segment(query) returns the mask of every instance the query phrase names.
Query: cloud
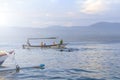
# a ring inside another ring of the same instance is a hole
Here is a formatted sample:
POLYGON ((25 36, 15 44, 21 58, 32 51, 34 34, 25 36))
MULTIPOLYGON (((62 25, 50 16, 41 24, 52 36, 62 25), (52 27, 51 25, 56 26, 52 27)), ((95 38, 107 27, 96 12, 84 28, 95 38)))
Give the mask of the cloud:
POLYGON ((50 0, 50 2, 54 3, 58 3, 58 0, 50 0))
POLYGON ((68 12, 67 11, 66 16, 71 17, 75 17, 76 15, 76 13, 71 11, 72 12, 68 12))
POLYGON ((19 4, 24 4, 24 0, 17 0, 16 3, 19 4))
POLYGON ((110 1, 106 0, 104 1, 108 4, 120 4, 120 0, 108 0, 110 1))
POLYGON ((106 10, 105 0, 87 0, 83 3, 82 7, 81 12, 88 14, 92 14, 99 13, 105 10, 106 10))

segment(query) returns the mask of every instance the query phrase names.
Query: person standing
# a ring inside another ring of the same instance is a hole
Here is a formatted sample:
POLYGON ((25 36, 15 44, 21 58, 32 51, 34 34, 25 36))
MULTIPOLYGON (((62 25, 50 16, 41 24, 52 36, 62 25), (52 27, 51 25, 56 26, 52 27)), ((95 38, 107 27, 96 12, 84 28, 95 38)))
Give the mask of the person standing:
POLYGON ((63 44, 63 40, 61 39, 60 41, 60 45, 62 45, 63 44))

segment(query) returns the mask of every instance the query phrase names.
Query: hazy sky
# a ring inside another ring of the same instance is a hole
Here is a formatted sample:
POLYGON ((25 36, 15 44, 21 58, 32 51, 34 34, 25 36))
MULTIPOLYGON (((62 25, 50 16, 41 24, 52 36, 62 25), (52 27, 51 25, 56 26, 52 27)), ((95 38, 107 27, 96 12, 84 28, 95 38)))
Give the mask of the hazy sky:
POLYGON ((115 22, 120 22, 120 0, 0 0, 0 27, 5 26, 10 26, 35 27, 42 27, 56 25, 67 26, 71 26, 75 25, 76 26, 89 25, 93 23, 104 21, 115 22))

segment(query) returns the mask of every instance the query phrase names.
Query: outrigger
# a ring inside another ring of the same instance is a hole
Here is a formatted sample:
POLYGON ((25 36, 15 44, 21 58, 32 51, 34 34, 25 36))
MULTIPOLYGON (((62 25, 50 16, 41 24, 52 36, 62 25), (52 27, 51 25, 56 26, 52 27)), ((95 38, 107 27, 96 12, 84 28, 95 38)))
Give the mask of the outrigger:
POLYGON ((39 47, 37 48, 48 48, 57 49, 61 49, 66 48, 64 47, 68 44, 64 43, 63 44, 63 40, 60 40, 59 43, 52 42, 54 43, 50 44, 46 44, 46 42, 40 42, 40 45, 33 45, 29 42, 33 40, 38 40, 43 39, 41 40, 45 39, 43 40, 48 39, 58 39, 55 37, 49 37, 47 38, 29 38, 27 39, 27 43, 22 45, 23 49, 35 48, 39 47))

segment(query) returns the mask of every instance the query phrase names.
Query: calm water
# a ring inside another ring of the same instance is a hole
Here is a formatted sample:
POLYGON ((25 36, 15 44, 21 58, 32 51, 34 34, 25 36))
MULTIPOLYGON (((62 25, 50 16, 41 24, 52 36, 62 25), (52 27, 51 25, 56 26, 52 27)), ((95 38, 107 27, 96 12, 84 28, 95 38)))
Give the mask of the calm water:
MULTIPOLYGON (((1 71, 0 72, 0 80, 58 80, 56 79, 61 80, 120 80, 120 63, 119 65, 120 59, 120 43, 87 43, 89 42, 80 43, 74 42, 76 43, 71 43, 66 47, 71 48, 75 51, 69 52, 65 52, 67 51, 60 52, 59 50, 47 49, 38 49, 40 48, 34 49, 23 49, 22 50, 21 45, 15 45, 15 44, 11 46, 12 45, 1 44, 0 49, 3 50, 10 50, 14 49, 16 53, 15 57, 16 61, 19 65, 21 68, 24 67, 38 66, 40 64, 45 64, 45 69, 31 68, 30 68, 21 69, 20 72, 16 73, 15 70, 1 71)), ((15 68, 13 57, 14 56, 9 56, 9 58, 5 61, 6 62, 2 65, 6 67, 4 68, 0 68, 0 70, 11 68, 15 68)))

